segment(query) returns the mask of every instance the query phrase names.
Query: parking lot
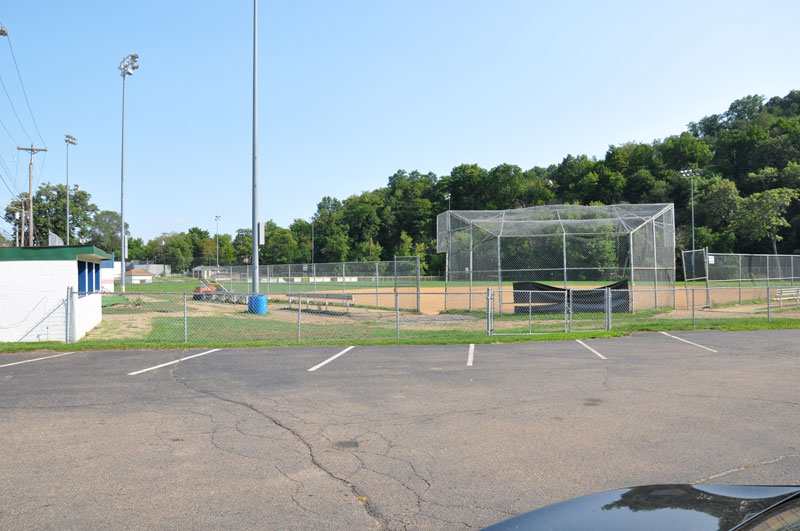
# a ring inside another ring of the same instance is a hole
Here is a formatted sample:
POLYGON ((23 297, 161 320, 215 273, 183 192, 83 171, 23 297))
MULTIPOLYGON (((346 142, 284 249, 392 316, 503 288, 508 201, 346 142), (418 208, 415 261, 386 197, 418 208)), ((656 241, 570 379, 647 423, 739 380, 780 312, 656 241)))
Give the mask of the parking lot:
POLYGON ((797 389, 800 360, 797 330, 745 332, 693 331, 639 334, 614 339, 481 345, 249 348, 0 355, 1 528, 105 528, 432 529, 478 528, 545 505, 603 490, 653 483, 800 484, 800 394, 797 389))

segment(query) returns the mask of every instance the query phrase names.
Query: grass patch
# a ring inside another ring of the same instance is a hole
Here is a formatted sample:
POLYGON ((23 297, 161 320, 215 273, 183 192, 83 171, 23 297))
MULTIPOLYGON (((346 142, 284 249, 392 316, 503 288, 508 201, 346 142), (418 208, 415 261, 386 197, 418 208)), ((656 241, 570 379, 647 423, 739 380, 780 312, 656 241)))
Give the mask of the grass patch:
POLYGON ((179 349, 214 346, 223 347, 332 345, 358 345, 494 343, 512 343, 618 337, 640 332, 695 330, 743 331, 800 328, 800 319, 775 317, 769 322, 764 318, 700 318, 693 327, 691 318, 669 319, 653 318, 662 311, 650 310, 647 315, 639 314, 623 319, 617 313, 612 320, 613 329, 609 331, 600 330, 605 322, 601 319, 576 321, 570 334, 563 331, 563 321, 547 324, 540 321, 533 321, 534 335, 528 335, 527 316, 514 316, 508 320, 516 324, 513 328, 496 330, 500 333, 518 332, 522 335, 487 336, 482 326, 472 330, 452 328, 430 329, 409 329, 410 324, 401 320, 400 336, 398 340, 394 321, 354 321, 350 324, 310 322, 304 317, 298 342, 296 322, 275 319, 272 315, 262 316, 241 312, 228 316, 202 316, 188 317, 188 341, 184 342, 183 316, 154 316, 149 332, 141 337, 122 339, 84 339, 69 345, 57 342, 27 343, 0 343, 0 352, 24 352, 92 350, 160 349, 179 349), (597 329, 586 331, 578 330, 578 327, 590 326, 597 329))

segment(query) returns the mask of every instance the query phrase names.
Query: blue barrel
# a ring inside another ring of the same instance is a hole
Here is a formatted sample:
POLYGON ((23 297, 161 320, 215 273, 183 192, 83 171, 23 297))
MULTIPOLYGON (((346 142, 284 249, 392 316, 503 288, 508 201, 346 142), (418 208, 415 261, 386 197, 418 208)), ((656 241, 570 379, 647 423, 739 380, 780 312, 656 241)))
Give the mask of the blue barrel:
POLYGON ((263 315, 267 313, 267 299, 266 295, 249 295, 248 298, 248 312, 256 314, 261 314, 263 315))

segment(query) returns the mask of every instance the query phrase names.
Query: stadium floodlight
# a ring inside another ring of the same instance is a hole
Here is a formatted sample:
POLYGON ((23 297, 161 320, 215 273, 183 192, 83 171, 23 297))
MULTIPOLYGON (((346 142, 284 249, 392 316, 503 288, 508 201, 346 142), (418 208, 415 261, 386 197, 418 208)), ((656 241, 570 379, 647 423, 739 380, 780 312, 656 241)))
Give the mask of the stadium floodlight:
POLYGON ((126 77, 132 75, 134 70, 139 68, 137 62, 139 57, 138 54, 130 54, 123 59, 118 67, 122 80, 122 123, 121 146, 121 207, 120 216, 121 220, 120 227, 120 247, 121 281, 121 292, 125 293, 125 249, 126 245, 125 236, 124 207, 124 143, 125 121, 125 81, 126 77))

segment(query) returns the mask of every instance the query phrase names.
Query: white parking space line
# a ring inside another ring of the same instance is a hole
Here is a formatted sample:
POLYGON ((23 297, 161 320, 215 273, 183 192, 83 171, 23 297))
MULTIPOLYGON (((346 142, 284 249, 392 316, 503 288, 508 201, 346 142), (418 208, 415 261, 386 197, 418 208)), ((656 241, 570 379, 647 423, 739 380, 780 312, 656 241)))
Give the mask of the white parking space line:
POLYGON ((0 368, 38 361, 59 357, 64 356, 76 353, 74 352, 66 352, 68 353, 63 353, 50 356, 42 357, 34 359, 27 360, 21 361, 0 365, 0 368))
POLYGON ((474 353, 474 349, 475 345, 474 344, 470 344, 468 352, 468 356, 466 365, 468 366, 472 366, 473 365, 474 353))
POLYGON ((308 370, 308 372, 313 372, 339 357, 351 350, 355 346, 350 346, 335 355, 316 365, 308 370))
POLYGON ((660 333, 671 338, 684 342, 703 349, 707 350, 711 352, 717 353, 718 351, 715 350, 681 338, 662 331, 660 333))
POLYGON ((133 376, 164 367, 176 364, 183 361, 201 356, 215 352, 221 349, 213 349, 208 351, 196 354, 165 363, 138 371, 130 373, 128 373, 129 376, 133 376))
POLYGON ((600 358, 600 359, 607 360, 607 358, 591 347, 587 345, 587 344, 580 340, 576 340, 576 342, 580 344, 592 352, 600 358))

